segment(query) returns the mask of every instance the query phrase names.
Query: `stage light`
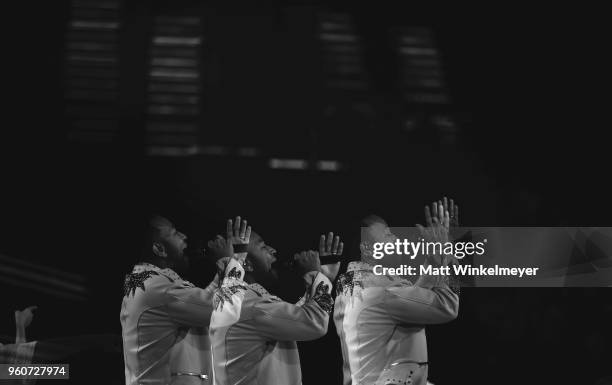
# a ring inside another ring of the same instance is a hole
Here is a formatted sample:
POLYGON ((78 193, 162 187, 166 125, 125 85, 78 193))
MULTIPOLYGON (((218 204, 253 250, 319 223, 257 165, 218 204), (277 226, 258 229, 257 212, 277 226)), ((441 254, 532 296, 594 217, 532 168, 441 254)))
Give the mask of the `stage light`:
POLYGON ((269 167, 273 169, 290 169, 297 170, 306 169, 308 166, 308 161, 301 159, 283 159, 273 158, 269 160, 269 167))

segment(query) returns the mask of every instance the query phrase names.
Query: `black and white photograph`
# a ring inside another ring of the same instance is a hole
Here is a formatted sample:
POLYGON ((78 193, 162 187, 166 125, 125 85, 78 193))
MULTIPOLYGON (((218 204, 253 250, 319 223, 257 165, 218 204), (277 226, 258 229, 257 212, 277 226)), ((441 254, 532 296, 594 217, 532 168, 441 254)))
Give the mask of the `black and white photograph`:
POLYGON ((610 39, 609 11, 586 4, 280 1, 134 0, 55 0, 51 1, 9 1, 3 7, 3 127, 1 131, 0 256, 0 384, 157 385, 405 385, 509 384, 612 385, 612 217, 610 39))

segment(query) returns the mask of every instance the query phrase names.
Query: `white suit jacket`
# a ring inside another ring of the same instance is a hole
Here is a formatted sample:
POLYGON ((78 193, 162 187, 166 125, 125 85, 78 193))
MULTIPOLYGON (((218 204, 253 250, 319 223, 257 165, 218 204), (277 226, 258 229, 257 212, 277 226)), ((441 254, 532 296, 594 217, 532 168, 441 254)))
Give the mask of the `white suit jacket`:
POLYGON ((121 308, 120 318, 122 329, 126 381, 127 385, 147 384, 164 385, 190 384, 199 385, 212 383, 210 349, 207 331, 212 311, 213 296, 218 284, 216 279, 205 289, 199 288, 184 280, 170 269, 162 269, 150 264, 143 263, 135 266, 131 274, 126 275, 124 289, 125 293, 121 308))
POLYGON ((458 295, 448 286, 448 280, 439 280, 440 285, 429 289, 412 285, 409 281, 395 277, 373 275, 371 266, 363 262, 351 262, 346 273, 339 278, 334 310, 334 320, 342 347, 343 363, 344 385, 367 385, 383 383, 390 378, 396 378, 400 375, 406 375, 402 380, 415 385, 426 384, 427 374, 427 349, 425 331, 425 325, 449 322, 457 317, 459 301, 458 295))
POLYGON ((257 284, 248 285, 241 280, 242 275, 226 278, 218 292, 222 294, 213 314, 209 331, 212 345, 215 385, 222 385, 296 385, 301 384, 301 372, 299 356, 296 341, 312 340, 323 336, 327 331, 329 315, 333 307, 330 281, 321 273, 314 271, 303 276, 308 286, 305 296, 296 304, 287 303, 269 293, 261 286, 257 284))

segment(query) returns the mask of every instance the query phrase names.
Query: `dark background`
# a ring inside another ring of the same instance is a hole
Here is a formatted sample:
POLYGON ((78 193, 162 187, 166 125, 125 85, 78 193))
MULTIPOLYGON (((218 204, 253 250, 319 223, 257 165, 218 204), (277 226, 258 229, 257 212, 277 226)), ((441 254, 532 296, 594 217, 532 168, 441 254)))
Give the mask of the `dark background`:
MULTIPOLYGON (((332 230, 349 234, 360 216, 374 211, 396 226, 409 226, 422 221, 422 206, 446 194, 460 203, 463 226, 608 226, 610 217, 609 168, 609 91, 605 55, 609 43, 602 12, 593 9, 515 7, 429 8, 401 3, 350 5, 265 2, 256 6, 242 1, 223 5, 191 1, 124 3, 120 11, 117 122, 112 140, 100 142, 74 140, 73 118, 67 111, 73 101, 66 97, 66 47, 72 7, 68 0, 6 6, 3 52, 5 109, 2 148, 1 254, 83 276, 87 300, 71 300, 2 280, 0 330, 5 342, 13 336, 13 311, 34 304, 40 306, 28 331, 30 340, 88 333, 120 333, 119 314, 123 278, 138 251, 138 224, 143 213, 153 210, 167 215, 197 243, 222 231, 226 217, 241 214, 283 255, 315 246, 321 232, 332 230), (158 15, 195 15, 202 19, 202 87, 197 137, 198 145, 251 146, 261 150, 255 157, 201 155, 173 157, 147 155, 147 75, 153 20, 158 15), (401 129, 406 113, 423 118, 435 113, 437 107, 407 106, 401 99, 398 58, 390 44, 392 31, 414 26, 433 30, 451 102, 440 109, 455 120, 458 130, 451 140, 424 122, 411 131, 401 129), (329 11, 350 14, 362 42, 368 89, 359 95, 335 94, 326 86, 321 44, 316 37, 316 15, 329 11), (338 159, 345 167, 338 172, 270 169, 268 158, 338 159)), ((612 305, 609 289, 553 289, 464 289, 459 320, 429 329, 430 373, 432 383, 592 383, 609 373, 612 305)), ((340 383, 341 356, 334 329, 322 340, 301 344, 303 383, 340 383)), ((115 362, 116 377, 121 381, 124 369, 115 362)))

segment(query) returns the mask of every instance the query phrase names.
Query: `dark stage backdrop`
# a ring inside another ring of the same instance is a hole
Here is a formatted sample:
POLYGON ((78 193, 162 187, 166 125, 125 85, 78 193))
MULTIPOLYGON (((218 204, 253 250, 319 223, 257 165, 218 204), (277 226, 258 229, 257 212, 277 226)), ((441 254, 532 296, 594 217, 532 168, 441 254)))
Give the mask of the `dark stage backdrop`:
MULTIPOLYGON (((351 238, 358 217, 378 212, 396 227, 422 222, 422 206, 446 194, 461 205, 461 222, 466 226, 610 226, 608 126, 606 87, 603 77, 604 24, 595 17, 570 9, 430 9, 404 4, 357 6, 268 2, 258 7, 246 3, 221 6, 205 2, 124 2, 121 6, 116 42, 118 63, 112 140, 92 142, 79 136, 72 107, 82 99, 68 94, 70 45, 75 5, 69 1, 13 4, 5 13, 8 43, 2 47, 6 82, 2 185, 0 254, 12 258, 74 274, 87 292, 82 299, 61 298, 55 293, 1 276, 0 331, 4 342, 13 337, 13 311, 36 303, 39 307, 28 333, 31 340, 90 333, 120 333, 119 315, 123 277, 139 251, 138 225, 144 212, 155 211, 171 217, 195 244, 222 233, 225 218, 242 214, 283 257, 316 245, 321 232, 334 231, 351 238), (150 69, 153 37, 162 18, 187 16, 201 20, 193 33, 200 34, 197 117, 189 122, 197 127, 193 144, 201 151, 193 156, 151 156, 150 69), (394 33, 414 28, 430 32, 440 57, 448 104, 433 106, 406 103, 401 61, 394 45, 394 33), (360 37, 364 90, 354 93, 331 88, 319 18, 327 13, 349 15, 355 35, 360 37), (336 160, 342 166, 336 171, 270 168, 272 159, 336 160), (451 117, 453 128, 448 132, 432 123, 436 116, 451 117), (253 156, 240 156, 238 148, 257 148, 253 156)), ((430 377, 434 384, 537 383, 591 383, 609 373, 611 300, 607 289, 507 289, 464 289, 459 319, 450 324, 429 328, 430 377)), ((322 340, 300 344, 304 384, 341 383, 341 354, 333 325, 322 340)), ((205 282, 211 273, 203 266, 189 278, 205 282)), ((124 369, 115 361, 112 371, 121 383, 124 369)), ((278 293, 293 300, 294 290, 278 293)))

